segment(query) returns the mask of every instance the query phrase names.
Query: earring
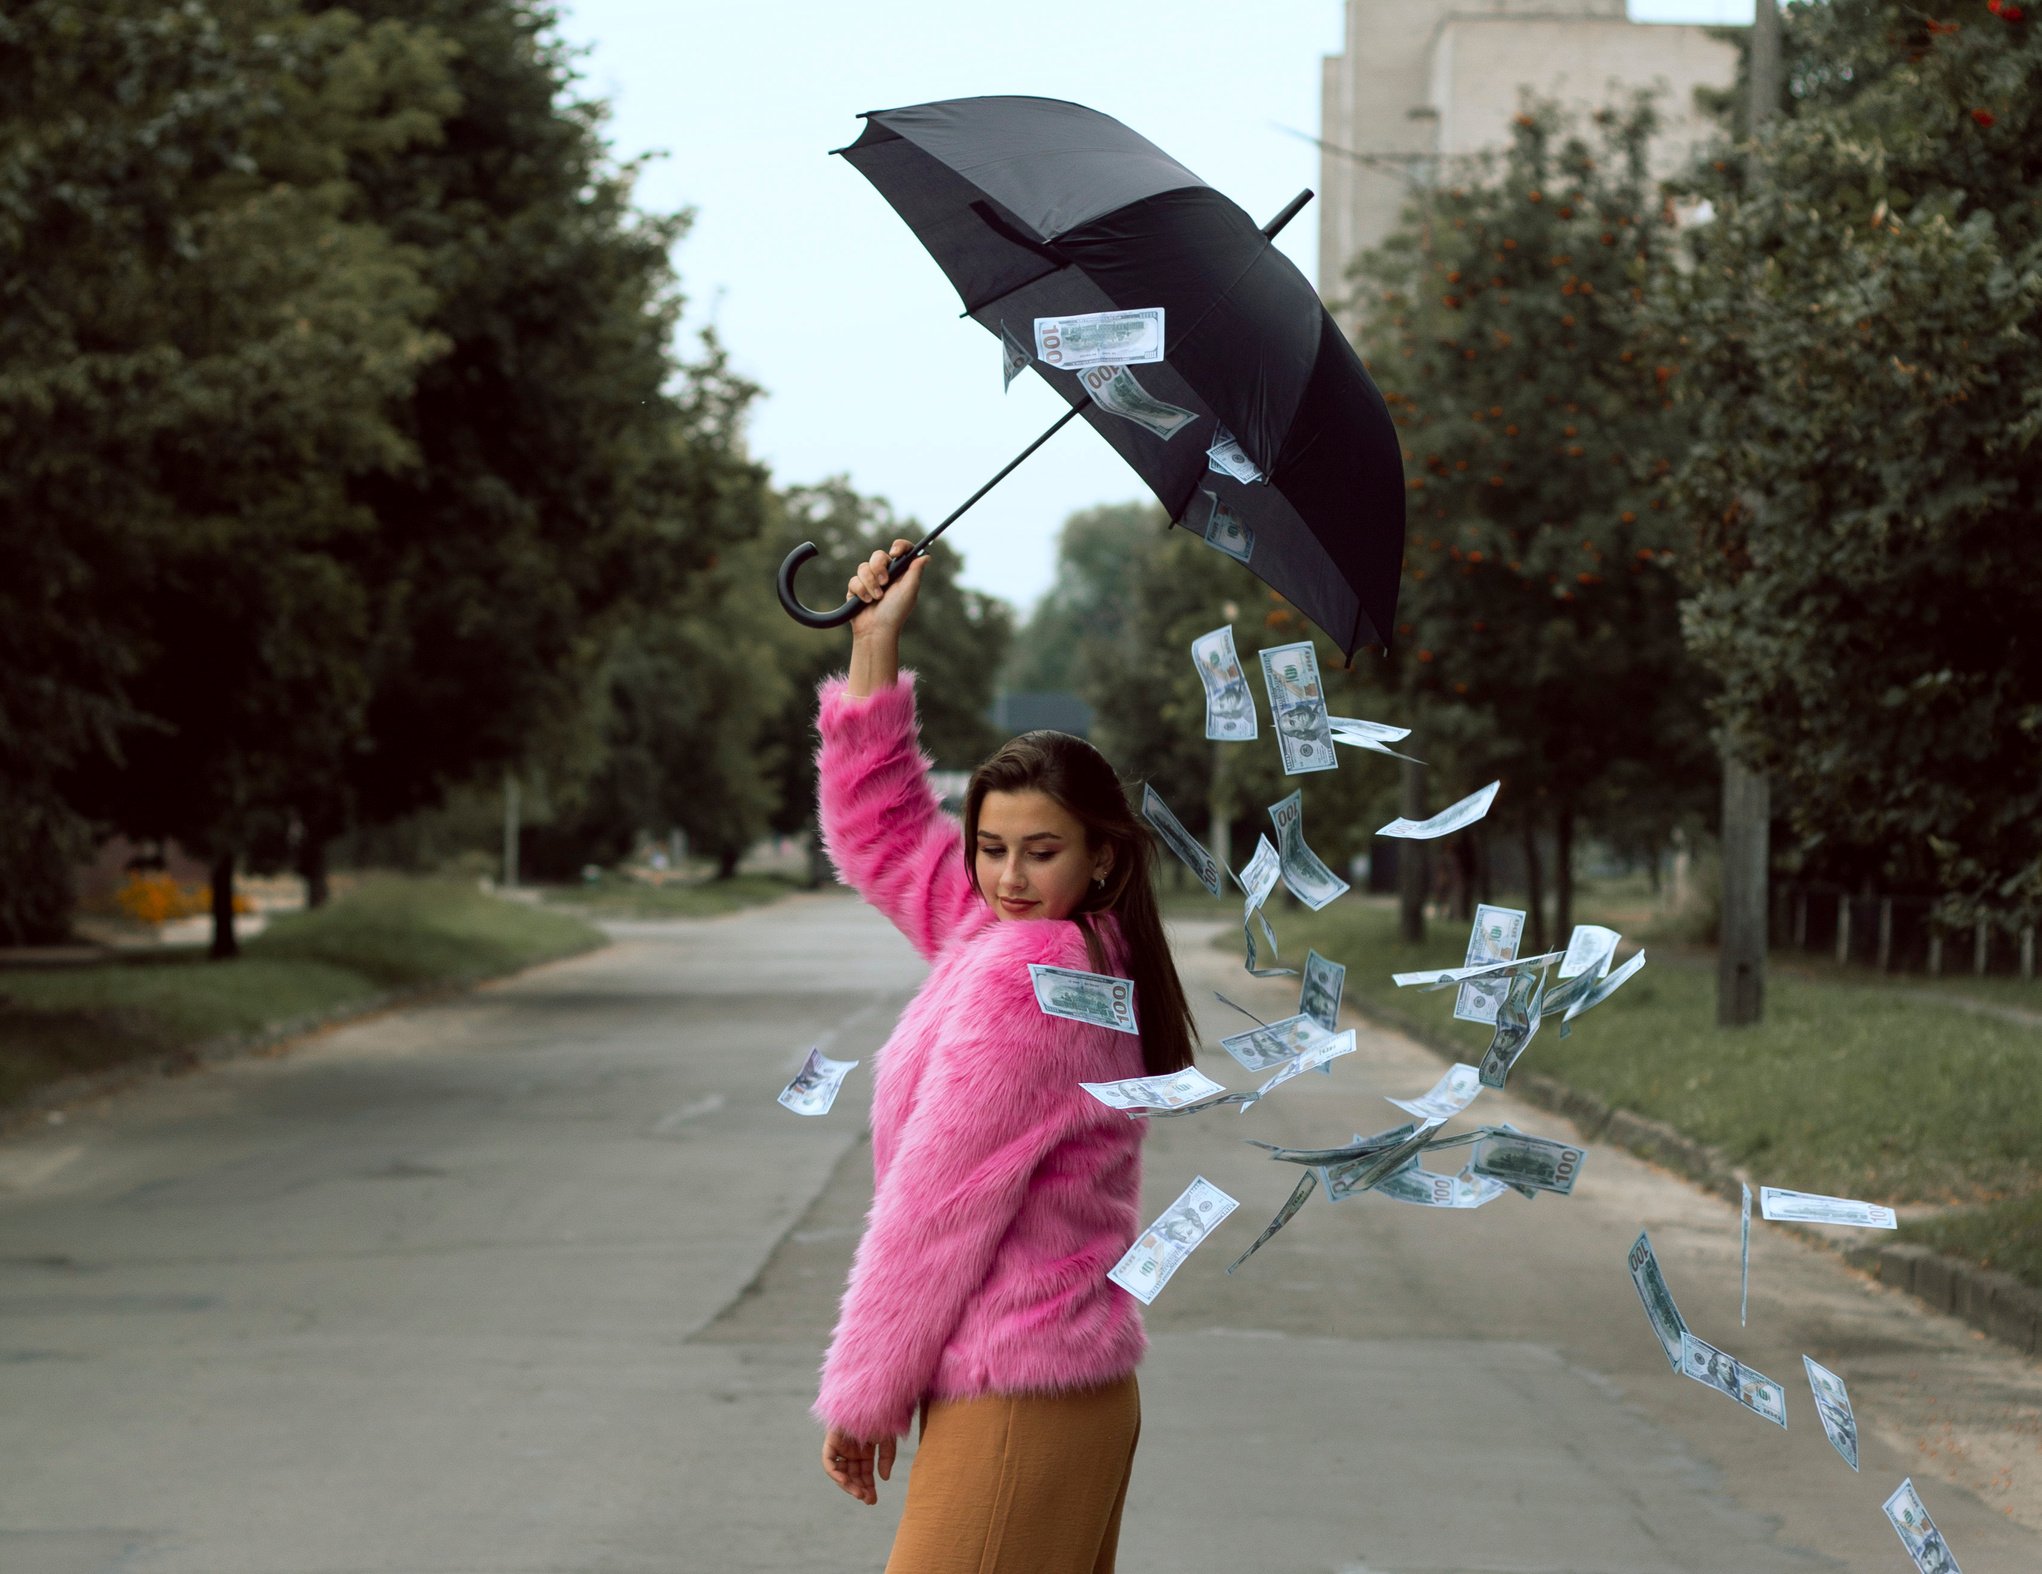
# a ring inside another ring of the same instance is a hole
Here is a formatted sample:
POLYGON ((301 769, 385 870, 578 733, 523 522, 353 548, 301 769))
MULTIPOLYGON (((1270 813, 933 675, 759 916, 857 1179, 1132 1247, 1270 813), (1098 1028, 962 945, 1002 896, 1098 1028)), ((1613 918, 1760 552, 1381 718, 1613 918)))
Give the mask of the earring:
POLYGON ((1103 892, 1105 881, 1105 877, 1103 875, 1094 877, 1092 885, 1095 892, 1103 892))

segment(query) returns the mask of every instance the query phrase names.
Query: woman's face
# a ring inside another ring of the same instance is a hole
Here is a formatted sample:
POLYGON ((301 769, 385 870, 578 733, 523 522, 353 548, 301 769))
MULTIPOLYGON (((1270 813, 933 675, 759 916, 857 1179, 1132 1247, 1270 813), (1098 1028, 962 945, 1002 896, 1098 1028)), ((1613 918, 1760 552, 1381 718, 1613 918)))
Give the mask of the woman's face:
POLYGON ((1032 789, 1015 792, 991 791, 984 795, 979 812, 973 862, 980 891, 1000 919, 1065 919, 1078 907, 1094 880, 1104 876, 1112 866, 1111 848, 1088 849, 1084 829, 1072 814, 1044 792, 1032 789))

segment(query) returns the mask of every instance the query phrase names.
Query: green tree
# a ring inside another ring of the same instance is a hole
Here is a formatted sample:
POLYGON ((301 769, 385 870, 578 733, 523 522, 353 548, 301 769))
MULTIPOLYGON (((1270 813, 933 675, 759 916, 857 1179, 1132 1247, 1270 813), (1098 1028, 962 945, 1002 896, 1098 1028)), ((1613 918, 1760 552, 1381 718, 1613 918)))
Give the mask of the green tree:
POLYGON ((1115 642, 1124 631, 1133 589, 1130 575, 1146 544, 1142 537, 1158 533, 1169 524, 1159 506, 1147 501, 1097 506, 1070 514, 1059 531, 1057 580, 1036 605, 1013 645, 1004 687, 1019 691, 1078 691, 1084 674, 1083 651, 1088 642, 1115 642))
MULTIPOLYGON (((10 573, 0 577, 0 764, 10 825, 77 831, 82 813, 140 835, 175 835, 213 859, 218 915, 247 824, 308 761, 329 756, 356 709, 364 599, 333 550, 371 522, 346 493, 349 473, 409 458, 391 408, 438 345, 420 323, 427 300, 412 256, 352 212, 343 162, 365 146, 390 155, 433 135, 448 101, 439 55, 395 26, 369 26, 343 12, 309 22, 282 0, 183 8, 38 0, 0 17, 0 155, 10 196, 0 231, 0 517, 6 521, 10 573)), ((232 949, 231 923, 216 931, 216 953, 232 949)))
MULTIPOLYGON (((546 762, 548 738, 602 736, 580 723, 623 629, 644 611, 686 599, 705 564, 762 527, 762 517, 726 505, 749 486, 737 430, 752 389, 730 375, 713 341, 694 365, 678 367, 670 344, 682 304, 669 258, 688 216, 643 214, 630 205, 636 165, 614 163, 603 140, 603 106, 581 97, 551 7, 514 0, 353 0, 347 11, 401 22, 441 42, 458 102, 438 139, 394 159, 364 151, 349 162, 360 210, 419 258, 434 295, 428 325, 447 350, 419 372, 400 423, 420 462, 357 475, 353 490, 379 527, 355 540, 348 564, 369 589, 366 726, 321 791, 309 781, 298 805, 311 850, 348 819, 387 820, 437 802, 451 786, 546 762)), ((567 776, 585 783, 598 761, 568 761, 567 776)))
POLYGON ((1355 266, 1365 354, 1399 425, 1410 470, 1407 569, 1396 634, 1379 679, 1422 726, 1419 752, 1460 792, 1501 777, 1496 820, 1519 829, 1531 882, 1532 943, 1545 946, 1541 846, 1556 845, 1555 914, 1562 935, 1572 919, 1573 846, 1584 828, 1621 819, 1629 838, 1657 839, 1694 808, 1711 777, 1694 676, 1680 642, 1673 560, 1678 540, 1665 489, 1683 439, 1668 387, 1675 368, 1653 355, 1641 303, 1647 284, 1666 267, 1673 225, 1645 165, 1655 112, 1643 96, 1597 113, 1584 133, 1550 105, 1527 101, 1506 154, 1474 163, 1461 185, 1415 191, 1399 231, 1355 266))
POLYGON ((1737 750, 1769 773, 1801 867, 1835 878, 1942 895, 1944 917, 2033 924, 2042 910, 2042 590, 2026 568, 2042 485, 2042 407, 2032 370, 2042 313, 2042 41, 2018 8, 1963 6, 1947 22, 1889 0, 1834 0, 1785 12, 1789 104, 1761 142, 1761 176, 1726 158, 1698 170, 1690 185, 1714 215, 1690 235, 1691 266, 1658 275, 1652 306, 1680 362, 1677 412, 1694 437, 1670 489, 1696 542, 1683 561, 1693 592, 1685 624, 1692 647, 1720 687, 1714 710, 1737 750))
POLYGON ((725 554, 697 579, 690 598, 647 610, 619 631, 592 691, 592 774, 553 793, 561 802, 553 815, 527 838, 524 866, 539 878, 569 878, 587 863, 609 864, 626 854, 639 836, 681 829, 694 852, 715 860, 720 878, 734 874, 741 857, 774 825, 788 739, 779 734, 779 721, 799 697, 780 650, 782 615, 775 600, 758 592, 770 580, 769 543, 754 539, 725 554))

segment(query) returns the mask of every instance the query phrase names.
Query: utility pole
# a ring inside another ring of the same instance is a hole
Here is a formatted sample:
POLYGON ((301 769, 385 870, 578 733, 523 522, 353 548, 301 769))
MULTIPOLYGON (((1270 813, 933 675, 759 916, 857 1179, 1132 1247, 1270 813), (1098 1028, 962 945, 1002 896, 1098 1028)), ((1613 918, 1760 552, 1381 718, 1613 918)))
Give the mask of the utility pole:
MULTIPOLYGON (((1770 796, 1768 777, 1735 758, 1726 742, 1723 753, 1720 844, 1722 887, 1717 1015, 1719 1027, 1755 1025, 1763 1018, 1767 953, 1770 796)), ((1751 181, 1762 179, 1763 164, 1755 145, 1766 123, 1777 114, 1783 86, 1778 0, 1757 0, 1750 43, 1748 82, 1748 123, 1754 145, 1751 181)), ((1745 506, 1765 506, 1761 499, 1744 499, 1745 506)))
POLYGON ((1756 0, 1752 27, 1748 85, 1750 98, 1748 116, 1750 134, 1755 138, 1763 125, 1777 114, 1783 86, 1779 0, 1756 0))

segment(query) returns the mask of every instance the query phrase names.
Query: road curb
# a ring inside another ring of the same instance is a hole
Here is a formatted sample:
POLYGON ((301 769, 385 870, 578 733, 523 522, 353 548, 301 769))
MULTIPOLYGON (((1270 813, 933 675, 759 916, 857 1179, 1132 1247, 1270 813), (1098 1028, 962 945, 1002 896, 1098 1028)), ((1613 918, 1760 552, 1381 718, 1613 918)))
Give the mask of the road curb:
POLYGON ((539 961, 506 970, 483 970, 404 989, 386 991, 324 1012, 307 1013, 248 1032, 227 1034, 175 1049, 141 1055, 119 1065, 66 1078, 37 1087, 12 1106, 0 1106, 0 1141, 46 1126, 52 1114, 82 1102, 115 1094, 142 1082, 187 1074, 214 1064, 275 1050, 295 1040, 391 1011, 466 993, 484 985, 600 950, 611 943, 606 937, 539 961))
MULTIPOLYGON (((1880 1282, 1911 1294, 1932 1309, 1956 1317, 2027 1356, 2042 1356, 2042 1293, 2004 1273, 1980 1267, 1920 1245, 1899 1242, 1847 1248, 1813 1231, 1787 1225, 1804 1239, 1823 1247, 1880 1282)), ((1741 1188, 1752 1180, 1720 1152, 1661 1121, 1618 1107, 1542 1073, 1527 1072, 1510 1079, 1509 1091, 1572 1121, 1586 1140, 1610 1143, 1678 1174, 1733 1204, 1741 1202, 1741 1188)), ((1449 1062, 1461 1062, 1467 1048, 1399 1010, 1349 999, 1348 1004, 1364 1019, 1402 1034, 1449 1062)))

